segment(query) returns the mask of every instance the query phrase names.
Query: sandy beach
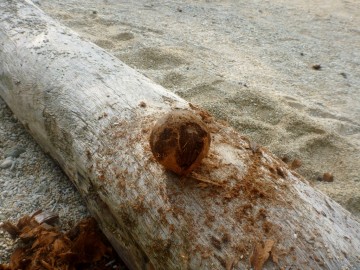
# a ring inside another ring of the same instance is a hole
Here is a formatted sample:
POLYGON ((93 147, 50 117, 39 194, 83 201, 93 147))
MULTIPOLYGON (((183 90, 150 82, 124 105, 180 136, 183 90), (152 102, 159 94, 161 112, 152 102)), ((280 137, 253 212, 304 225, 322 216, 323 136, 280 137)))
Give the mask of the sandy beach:
MULTIPOLYGON (((360 2, 354 0, 308 1, 303 0, 285 1, 212 1, 208 0, 192 1, 133 1, 99 0, 78 1, 72 0, 35 0, 35 4, 51 16, 120 59, 149 78, 192 103, 204 108, 217 118, 225 121, 251 140, 267 148, 290 164, 295 160, 296 169, 311 185, 327 194, 347 209, 360 221, 360 2), (324 181, 324 173, 333 175, 333 182, 324 181)), ((5 164, 0 170, 0 220, 15 219, 31 209, 43 208, 58 212, 63 224, 74 222, 88 214, 83 203, 71 184, 50 157, 44 154, 1 100, 0 105, 0 165, 5 164), (59 180, 59 185, 48 183, 59 180), (12 193, 21 194, 21 200, 12 193)), ((13 242, 0 230, 0 249, 4 246, 9 253, 13 242)), ((7 253, 0 256, 0 263, 9 257, 7 253)))
POLYGON ((239 131, 256 142, 267 147, 277 155, 291 161, 298 158, 303 165, 297 170, 313 185, 328 194, 356 215, 360 216, 360 76, 360 32, 358 28, 360 24, 360 5, 354 1, 293 1, 249 2, 229 1, 130 1, 90 0, 86 4, 71 0, 61 1, 37 1, 38 5, 49 14, 59 20, 99 46, 104 48, 138 71, 189 101, 207 109, 216 117, 225 120, 239 131), (335 180, 331 183, 317 180, 327 172, 333 174, 335 180))

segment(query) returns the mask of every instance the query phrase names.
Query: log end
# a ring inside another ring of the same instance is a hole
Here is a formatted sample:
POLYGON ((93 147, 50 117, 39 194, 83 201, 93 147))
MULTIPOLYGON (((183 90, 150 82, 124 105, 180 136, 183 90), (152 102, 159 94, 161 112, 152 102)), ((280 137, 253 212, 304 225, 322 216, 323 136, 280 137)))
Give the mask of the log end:
POLYGON ((156 122, 151 132, 150 139, 150 146, 155 159, 167 169, 172 171, 180 175, 186 175, 199 166, 203 158, 207 156, 210 146, 211 139, 209 130, 205 123, 194 114, 186 110, 176 110, 167 114, 156 122))

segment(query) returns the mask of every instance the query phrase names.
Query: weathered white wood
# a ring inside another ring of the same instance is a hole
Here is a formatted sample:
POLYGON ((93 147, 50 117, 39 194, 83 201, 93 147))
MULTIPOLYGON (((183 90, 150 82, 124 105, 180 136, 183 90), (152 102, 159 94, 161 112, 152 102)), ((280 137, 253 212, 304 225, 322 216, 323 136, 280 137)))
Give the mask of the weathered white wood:
POLYGON ((251 255, 259 242, 274 243, 271 250, 272 258, 266 262, 267 269, 293 267, 290 269, 336 269, 360 267, 360 226, 347 211, 323 194, 315 190, 304 180, 268 151, 251 143, 229 127, 213 120, 202 111, 191 106, 185 101, 152 82, 97 46, 80 38, 77 34, 48 17, 28 0, 2 0, 0 4, 0 95, 42 147, 58 162, 86 200, 88 207, 113 245, 131 269, 249 269, 251 255), (207 122, 212 132, 212 144, 209 156, 193 176, 181 179, 172 173, 166 172, 153 159, 148 142, 151 127, 161 115, 177 108, 192 110, 207 122), (194 178, 205 179, 216 184, 201 182, 194 178))

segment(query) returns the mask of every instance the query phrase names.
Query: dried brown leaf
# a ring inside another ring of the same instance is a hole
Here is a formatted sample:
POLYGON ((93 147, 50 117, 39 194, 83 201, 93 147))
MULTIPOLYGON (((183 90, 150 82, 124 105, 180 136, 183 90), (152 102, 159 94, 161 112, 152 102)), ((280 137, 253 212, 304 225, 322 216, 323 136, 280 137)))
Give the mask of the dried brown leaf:
POLYGON ((52 270, 54 269, 51 265, 44 260, 40 260, 40 263, 45 269, 52 270))
POLYGON ((70 250, 71 246, 71 241, 65 237, 61 237, 61 238, 56 239, 53 244, 53 252, 59 254, 64 252, 70 250))
POLYGON ((17 248, 13 253, 10 258, 10 269, 26 269, 26 265, 28 264, 30 260, 27 258, 26 249, 24 248, 17 248))
POLYGON ((90 263, 95 262, 101 259, 105 254, 107 250, 107 248, 102 241, 102 240, 97 233, 93 232, 82 232, 78 238, 76 240, 73 246, 72 251, 75 252, 75 251, 80 255, 79 258, 79 262, 84 263, 90 263))
POLYGON ((39 237, 38 236, 42 230, 42 228, 40 227, 31 228, 29 227, 24 227, 22 231, 20 235, 19 234, 20 239, 24 241, 28 241, 33 239, 37 237, 39 237))
POLYGON ((34 215, 34 218, 36 222, 40 224, 45 223, 52 224, 57 221, 59 217, 58 214, 53 213, 48 211, 44 211, 44 212, 39 213, 36 215, 34 215))
POLYGON ((31 217, 27 215, 26 215, 19 219, 19 220, 17 224, 18 225, 16 225, 19 230, 23 230, 24 227, 35 227, 33 223, 32 225, 31 218, 31 217))
POLYGON ((66 252, 58 254, 58 256, 62 262, 72 265, 75 265, 78 260, 78 254, 75 252, 66 252))
POLYGON ((17 236, 18 238, 18 236, 20 232, 18 228, 10 222, 8 221, 7 221, 3 223, 0 227, 1 228, 10 234, 11 238, 15 239, 17 236))
POLYGON ((41 247, 50 246, 56 239, 56 238, 60 237, 60 233, 54 232, 52 232, 42 231, 37 238, 33 244, 31 248, 32 249, 38 248, 41 247))
POLYGON ((43 210, 41 209, 39 209, 30 214, 30 218, 32 218, 37 215, 43 212, 43 210))

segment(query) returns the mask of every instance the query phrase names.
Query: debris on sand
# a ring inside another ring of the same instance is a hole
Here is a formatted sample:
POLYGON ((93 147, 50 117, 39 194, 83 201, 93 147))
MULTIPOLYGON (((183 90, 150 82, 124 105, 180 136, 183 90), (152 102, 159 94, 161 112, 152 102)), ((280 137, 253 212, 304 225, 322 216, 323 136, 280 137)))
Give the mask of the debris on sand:
POLYGON ((51 225, 57 219, 57 215, 48 212, 38 211, 31 216, 27 215, 20 218, 16 225, 7 221, 0 225, 2 229, 8 232, 14 238, 20 238, 19 244, 11 256, 9 264, 0 264, 0 270, 10 270, 21 269, 25 270, 42 269, 66 269, 70 270, 81 269, 127 269, 123 264, 100 230, 94 218, 89 217, 82 220, 73 228, 65 233, 58 228, 51 225))

